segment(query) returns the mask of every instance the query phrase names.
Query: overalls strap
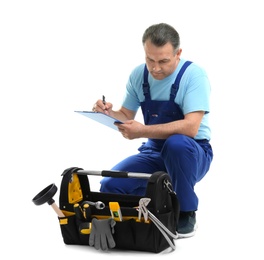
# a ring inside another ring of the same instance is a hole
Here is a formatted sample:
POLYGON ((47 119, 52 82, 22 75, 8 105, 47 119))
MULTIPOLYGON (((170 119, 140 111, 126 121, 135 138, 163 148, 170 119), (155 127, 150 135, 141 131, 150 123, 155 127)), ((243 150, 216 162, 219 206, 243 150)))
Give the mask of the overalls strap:
MULTIPOLYGON (((193 62, 189 61, 186 61, 181 68, 175 80, 174 84, 172 84, 170 96, 170 100, 174 100, 176 96, 177 92, 179 88, 179 84, 183 74, 188 66, 193 62)), ((151 100, 150 95, 148 79, 148 73, 149 73, 146 65, 145 64, 144 70, 144 74, 143 91, 144 95, 146 100, 151 100)))
POLYGON ((174 83, 171 88, 170 99, 170 100, 174 100, 176 96, 177 92, 179 88, 180 81, 182 77, 182 76, 186 69, 192 62, 190 61, 186 61, 181 68, 176 78, 174 83))
POLYGON ((144 77, 143 88, 143 92, 146 100, 150 100, 150 95, 148 79, 148 73, 149 73, 146 65, 145 64, 144 71, 144 77))

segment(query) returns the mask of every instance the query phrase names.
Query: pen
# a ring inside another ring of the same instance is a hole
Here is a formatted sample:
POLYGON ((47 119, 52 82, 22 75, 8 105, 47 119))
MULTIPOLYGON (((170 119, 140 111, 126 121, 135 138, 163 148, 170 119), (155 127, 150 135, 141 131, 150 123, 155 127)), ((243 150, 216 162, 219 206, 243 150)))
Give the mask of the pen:
POLYGON ((102 97, 102 101, 105 106, 106 103, 104 94, 102 97))

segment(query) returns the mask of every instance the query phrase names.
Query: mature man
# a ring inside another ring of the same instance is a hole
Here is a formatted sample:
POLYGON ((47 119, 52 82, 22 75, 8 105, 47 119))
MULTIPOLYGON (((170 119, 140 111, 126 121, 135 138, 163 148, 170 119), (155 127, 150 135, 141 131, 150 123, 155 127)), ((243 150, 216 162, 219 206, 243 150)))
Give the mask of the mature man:
MULTIPOLYGON (((195 234, 196 226, 196 212, 198 208, 198 198, 194 190, 195 184, 201 180, 209 170, 213 157, 213 152, 210 143, 211 133, 208 121, 209 109, 210 84, 206 72, 196 64, 181 58, 180 38, 178 32, 171 26, 164 23, 151 25, 145 30, 142 40, 145 53, 145 63, 138 66, 133 70, 128 80, 122 105, 119 110, 114 111, 112 103, 98 100, 93 107, 93 111, 102 112, 125 122, 117 126, 124 138, 130 139, 141 138, 147 138, 147 142, 142 143, 138 153, 127 158, 115 165, 111 170, 151 173, 158 171, 165 171, 170 175, 174 189, 179 199, 181 212, 177 229, 179 237, 189 237, 195 234), (144 124, 134 120, 140 106, 144 117, 144 124)), ((101 182, 100 192, 108 192, 144 195, 147 182, 136 178, 118 178, 104 177, 101 182)))

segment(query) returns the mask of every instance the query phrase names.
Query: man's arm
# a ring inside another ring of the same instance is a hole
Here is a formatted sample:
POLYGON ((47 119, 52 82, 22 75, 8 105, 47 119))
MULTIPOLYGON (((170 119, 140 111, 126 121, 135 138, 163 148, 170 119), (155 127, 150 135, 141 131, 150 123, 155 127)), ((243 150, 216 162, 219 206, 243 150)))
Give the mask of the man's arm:
POLYGON ((204 113, 204 111, 196 111, 198 112, 194 112, 186 114, 182 120, 179 120, 164 124, 150 125, 145 126, 144 132, 142 137, 149 138, 161 139, 165 139, 174 134, 182 134, 193 138, 197 135, 204 113))
POLYGON ((131 110, 126 109, 125 107, 121 107, 119 110, 115 111, 111 110, 109 113, 109 115, 124 122, 125 121, 129 120, 133 120, 135 118, 136 112, 131 110))
MULTIPOLYGON (((165 139, 174 134, 182 134, 194 138, 198 132, 204 113, 204 111, 196 111, 198 112, 193 112, 185 115, 184 119, 175 121, 168 123, 162 124, 148 125, 144 125, 134 120, 128 120, 123 124, 119 124, 118 127, 123 136, 128 139, 143 138, 165 139)), ((126 117, 132 116, 133 112, 126 113, 127 111, 121 109, 120 113, 125 113, 126 117)))

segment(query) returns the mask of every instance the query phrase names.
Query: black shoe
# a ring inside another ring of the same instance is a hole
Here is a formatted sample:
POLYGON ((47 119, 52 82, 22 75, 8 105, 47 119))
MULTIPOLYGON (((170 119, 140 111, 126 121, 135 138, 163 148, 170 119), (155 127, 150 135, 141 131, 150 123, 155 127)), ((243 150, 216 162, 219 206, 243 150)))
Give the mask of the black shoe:
POLYGON ((186 238, 194 236, 197 228, 196 219, 196 215, 195 211, 190 211, 192 212, 181 212, 180 214, 177 231, 178 233, 178 238, 186 238))

